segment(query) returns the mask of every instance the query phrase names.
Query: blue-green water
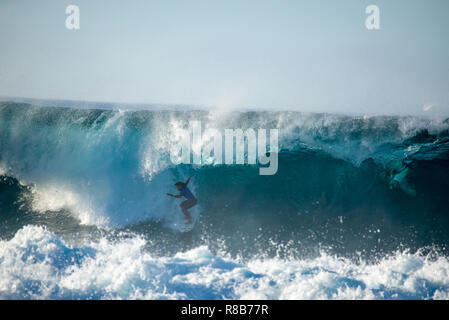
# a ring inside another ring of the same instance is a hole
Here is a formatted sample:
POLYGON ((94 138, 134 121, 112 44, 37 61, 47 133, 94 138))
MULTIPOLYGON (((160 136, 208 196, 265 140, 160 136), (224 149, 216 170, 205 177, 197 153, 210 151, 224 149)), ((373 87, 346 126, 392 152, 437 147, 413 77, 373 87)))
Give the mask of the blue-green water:
POLYGON ((449 123, 443 119, 383 116, 356 116, 291 112, 223 112, 203 110, 118 110, 46 107, 4 102, 0 104, 0 271, 0 298, 190 298, 194 299, 249 298, 389 298, 448 298, 449 288, 447 250, 449 239, 449 123), (258 165, 173 165, 170 160, 170 149, 179 133, 192 120, 199 120, 204 128, 279 129, 279 169, 274 176, 260 176, 258 165), (175 193, 174 182, 192 175, 190 186, 199 202, 193 211, 196 226, 189 232, 179 232, 184 220, 176 199, 165 196, 166 191, 175 193))

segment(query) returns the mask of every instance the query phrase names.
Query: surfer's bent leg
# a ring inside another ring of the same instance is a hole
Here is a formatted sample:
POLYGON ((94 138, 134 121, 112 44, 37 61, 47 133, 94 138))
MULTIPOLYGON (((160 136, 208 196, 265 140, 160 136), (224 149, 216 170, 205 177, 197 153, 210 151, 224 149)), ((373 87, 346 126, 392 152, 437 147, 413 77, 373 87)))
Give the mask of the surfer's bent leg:
POLYGON ((184 201, 180 204, 181 209, 185 216, 188 224, 192 223, 192 219, 190 214, 188 210, 186 209, 189 209, 198 203, 196 199, 189 199, 184 201))

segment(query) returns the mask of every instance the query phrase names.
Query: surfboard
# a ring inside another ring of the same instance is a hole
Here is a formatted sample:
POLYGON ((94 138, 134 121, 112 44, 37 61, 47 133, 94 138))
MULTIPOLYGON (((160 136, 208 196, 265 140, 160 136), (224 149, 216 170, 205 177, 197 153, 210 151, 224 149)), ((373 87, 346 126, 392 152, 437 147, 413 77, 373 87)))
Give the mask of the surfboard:
POLYGON ((187 221, 185 217, 182 212, 178 213, 172 226, 177 230, 181 232, 189 232, 193 230, 196 224, 199 219, 200 213, 199 214, 199 209, 196 205, 195 207, 190 210, 189 209, 192 219, 192 223, 187 225, 187 221))
POLYGON ((182 232, 188 232, 192 230, 193 230, 194 226, 195 223, 193 221, 191 224, 183 223, 185 224, 180 224, 179 229, 182 232))
POLYGON ((196 223, 196 217, 192 215, 192 222, 191 224, 187 224, 187 221, 184 216, 179 216, 179 218, 173 225, 173 227, 177 230, 181 232, 187 232, 192 231, 196 223))

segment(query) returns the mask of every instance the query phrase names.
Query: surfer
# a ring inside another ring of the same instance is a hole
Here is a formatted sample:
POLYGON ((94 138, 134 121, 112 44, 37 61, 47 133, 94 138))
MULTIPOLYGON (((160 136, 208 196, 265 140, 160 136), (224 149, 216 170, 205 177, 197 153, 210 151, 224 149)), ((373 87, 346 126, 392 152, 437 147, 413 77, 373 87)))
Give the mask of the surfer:
POLYGON ((189 209, 197 204, 197 200, 190 190, 187 186, 191 178, 191 176, 184 182, 179 181, 175 183, 175 185, 180 192, 180 194, 179 195, 175 195, 170 193, 167 193, 168 196, 171 196, 176 198, 180 198, 184 196, 187 200, 183 201, 180 205, 181 209, 185 216, 187 220, 187 224, 191 224, 192 222, 192 218, 188 210, 189 209))

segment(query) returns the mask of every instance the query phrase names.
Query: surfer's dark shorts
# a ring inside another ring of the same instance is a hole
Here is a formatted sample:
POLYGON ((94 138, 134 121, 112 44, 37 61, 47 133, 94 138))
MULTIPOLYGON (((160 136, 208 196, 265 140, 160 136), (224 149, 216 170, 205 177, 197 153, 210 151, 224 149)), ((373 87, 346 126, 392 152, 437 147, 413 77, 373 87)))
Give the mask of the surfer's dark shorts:
POLYGON ((195 199, 189 199, 184 201, 180 204, 181 208, 188 209, 196 205, 197 204, 197 200, 195 199))

